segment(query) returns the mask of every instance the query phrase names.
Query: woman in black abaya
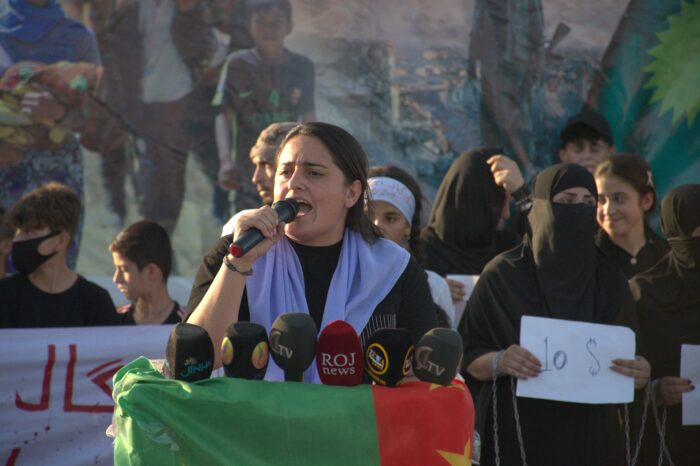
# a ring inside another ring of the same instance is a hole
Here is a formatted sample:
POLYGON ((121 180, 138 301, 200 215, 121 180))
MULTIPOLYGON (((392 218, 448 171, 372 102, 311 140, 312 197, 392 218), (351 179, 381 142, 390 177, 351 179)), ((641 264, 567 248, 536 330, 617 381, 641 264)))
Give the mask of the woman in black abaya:
MULTIPOLYGON (((528 315, 606 324, 624 325, 636 330, 631 298, 625 278, 594 245, 596 188, 592 175, 581 166, 561 163, 545 170, 535 179, 532 208, 528 216, 528 232, 520 245, 498 256, 486 266, 468 303, 460 328, 465 343, 464 364, 471 375, 484 382, 497 378, 498 444, 502 466, 524 464, 517 435, 511 378, 523 379, 537 376, 541 369, 540 362, 528 351, 518 345, 521 316, 528 315)), ((516 400, 525 456, 529 465, 605 465, 624 464, 624 440, 615 405, 592 405, 523 398, 516 400)), ((492 383, 484 383, 478 398, 476 427, 481 439, 481 466, 495 465, 492 383)), ((635 378, 635 387, 642 388, 649 379, 649 365, 642 357, 631 360, 614 360, 612 370, 635 378)))
MULTIPOLYGON (((681 422, 681 408, 682 394, 694 389, 691 381, 679 377, 681 344, 700 344, 700 184, 681 186, 670 191, 663 200, 661 207, 661 224, 672 250, 651 269, 637 276, 632 280, 631 285, 641 332, 651 362, 657 404, 663 406, 658 413, 660 427, 664 427, 666 434, 664 439, 669 455, 676 466, 697 465, 700 458, 700 426, 683 426, 681 422), (668 411, 665 426, 661 426, 664 411, 668 411)), ((659 433, 651 413, 647 425, 639 465, 657 465, 659 456, 659 433)))

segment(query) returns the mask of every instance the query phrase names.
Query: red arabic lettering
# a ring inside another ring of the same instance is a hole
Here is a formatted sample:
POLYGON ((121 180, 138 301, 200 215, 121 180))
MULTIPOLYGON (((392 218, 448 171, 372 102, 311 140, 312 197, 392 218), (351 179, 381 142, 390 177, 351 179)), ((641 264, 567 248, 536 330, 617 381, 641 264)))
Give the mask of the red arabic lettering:
POLYGON ((52 344, 48 346, 48 360, 44 370, 44 375, 42 385, 42 395, 39 403, 28 403, 23 400, 16 390, 15 404, 18 409, 29 411, 40 411, 48 409, 50 398, 50 393, 52 372, 55 361, 56 351, 55 345, 52 344))

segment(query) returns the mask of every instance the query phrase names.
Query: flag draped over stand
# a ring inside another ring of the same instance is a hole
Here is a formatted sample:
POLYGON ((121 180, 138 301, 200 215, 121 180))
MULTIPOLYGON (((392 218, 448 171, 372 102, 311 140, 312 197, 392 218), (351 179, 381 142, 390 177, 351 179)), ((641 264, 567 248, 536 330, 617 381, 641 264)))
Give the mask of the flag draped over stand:
POLYGON ((371 386, 343 387, 221 378, 214 378, 190 384, 165 378, 144 358, 139 358, 121 369, 114 378, 115 465, 222 465, 226 464, 257 465, 380 465, 384 466, 414 464, 429 465, 469 465, 474 421, 473 403, 463 383, 455 382, 447 387, 412 381, 397 388, 371 386))

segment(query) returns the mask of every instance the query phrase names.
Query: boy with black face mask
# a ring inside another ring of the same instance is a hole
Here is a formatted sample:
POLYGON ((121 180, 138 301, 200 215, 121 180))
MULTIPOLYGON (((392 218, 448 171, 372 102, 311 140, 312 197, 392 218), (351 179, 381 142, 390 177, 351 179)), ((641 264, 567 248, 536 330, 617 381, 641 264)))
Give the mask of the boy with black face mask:
POLYGON ((61 327, 114 325, 119 323, 114 305, 107 291, 77 274, 68 267, 66 253, 79 220, 80 202, 77 194, 68 187, 59 183, 52 182, 25 195, 7 212, 6 222, 15 232, 11 256, 17 274, 0 280, 0 328, 61 327))

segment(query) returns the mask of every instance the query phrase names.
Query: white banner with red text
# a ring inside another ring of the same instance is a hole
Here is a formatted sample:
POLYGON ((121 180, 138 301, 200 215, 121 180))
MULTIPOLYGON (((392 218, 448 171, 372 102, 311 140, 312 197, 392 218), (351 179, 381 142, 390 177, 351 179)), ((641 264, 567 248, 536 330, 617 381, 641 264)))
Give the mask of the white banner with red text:
POLYGON ((113 412, 112 389, 112 377, 121 367, 139 356, 155 359, 164 359, 167 340, 172 326, 154 326, 18 329, 0 329, 0 465, 11 466, 113 465, 113 441, 104 434, 110 424, 113 412))

